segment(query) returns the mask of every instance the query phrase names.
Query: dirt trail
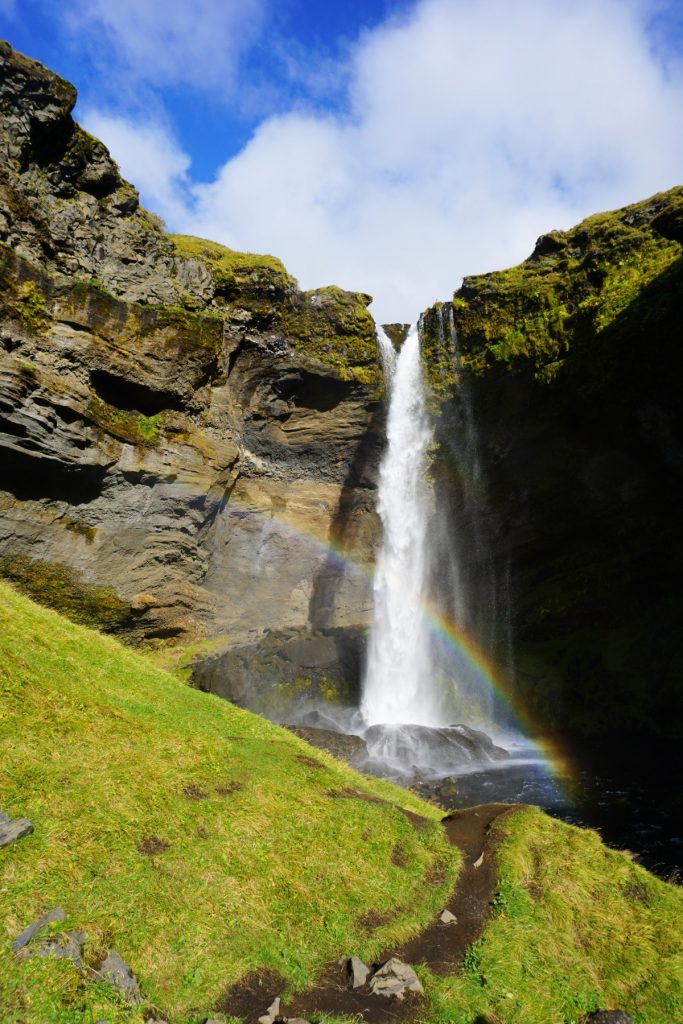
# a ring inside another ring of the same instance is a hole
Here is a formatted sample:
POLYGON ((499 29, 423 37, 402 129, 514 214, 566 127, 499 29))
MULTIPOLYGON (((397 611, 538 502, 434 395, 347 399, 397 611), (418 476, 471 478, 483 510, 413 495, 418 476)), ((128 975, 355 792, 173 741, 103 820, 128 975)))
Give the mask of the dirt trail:
MULTIPOLYGON (((378 959, 377 966, 394 955, 411 965, 425 964, 434 974, 442 975, 456 972, 466 950, 483 932, 490 915, 490 906, 497 884, 495 857, 496 838, 490 831, 491 824, 503 814, 511 813, 524 805, 489 804, 454 812, 442 820, 449 842, 461 850, 464 859, 455 890, 446 906, 458 921, 445 926, 437 919, 418 935, 400 947, 386 950, 378 959)), ((349 989, 345 969, 335 962, 324 969, 314 988, 282 1003, 281 1011, 284 1016, 306 1018, 322 1013, 355 1016, 369 1024, 387 1024, 410 1021, 420 1002, 419 997, 407 997, 402 1003, 372 995, 367 986, 354 990, 349 989)), ((220 1009, 253 1023, 286 985, 272 972, 248 975, 221 999, 220 1009)))

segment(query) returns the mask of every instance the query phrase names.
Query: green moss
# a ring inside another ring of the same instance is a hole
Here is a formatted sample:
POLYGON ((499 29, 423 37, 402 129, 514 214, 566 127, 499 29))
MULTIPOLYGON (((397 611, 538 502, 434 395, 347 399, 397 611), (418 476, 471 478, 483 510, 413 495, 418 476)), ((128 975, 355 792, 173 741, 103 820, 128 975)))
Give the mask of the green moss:
POLYGON ((170 238, 178 255, 183 258, 194 258, 202 260, 210 270, 217 289, 232 295, 245 286, 254 284, 273 285, 285 291, 293 290, 296 286, 296 281, 288 273, 280 260, 272 256, 238 252, 218 243, 192 236, 171 234, 170 238))
POLYGON ((18 287, 18 306, 19 314, 24 324, 34 332, 40 331, 45 325, 47 321, 45 297, 34 280, 27 280, 18 287))
POLYGON ((374 321, 367 307, 371 299, 365 294, 348 292, 334 285, 301 294, 278 315, 277 325, 293 346, 307 356, 334 368, 341 378, 378 389, 382 381, 374 321))
POLYGON ((137 421, 137 428, 140 435, 146 443, 150 444, 155 443, 158 439, 161 427, 162 419, 162 413, 149 416, 139 414, 137 421))
POLYGON ((122 410, 106 402, 93 391, 88 406, 88 414, 93 422, 106 432, 128 443, 144 446, 154 446, 160 442, 164 413, 159 413, 149 416, 133 411, 122 410))
MULTIPOLYGON (((573 344, 600 335, 611 326, 647 286, 674 265, 681 255, 680 243, 656 230, 657 215, 676 206, 683 195, 680 188, 624 209, 592 216, 567 233, 553 232, 541 238, 533 255, 520 265, 507 270, 465 279, 452 304, 465 369, 479 376, 498 363, 516 372, 531 373, 540 384, 555 381, 573 344)), ((440 333, 436 306, 425 314, 426 357, 436 391, 444 394, 455 381, 448 339, 440 333)))
POLYGON ((65 527, 69 531, 83 538, 89 544, 93 543, 97 534, 97 529, 83 520, 64 515, 60 517, 60 521, 65 527))
POLYGON ((72 570, 63 564, 32 560, 23 554, 0 559, 0 577, 10 581, 23 592, 38 602, 56 610, 71 620, 99 628, 107 632, 117 632, 129 625, 131 613, 130 605, 121 599, 111 587, 89 585, 80 580, 72 570))

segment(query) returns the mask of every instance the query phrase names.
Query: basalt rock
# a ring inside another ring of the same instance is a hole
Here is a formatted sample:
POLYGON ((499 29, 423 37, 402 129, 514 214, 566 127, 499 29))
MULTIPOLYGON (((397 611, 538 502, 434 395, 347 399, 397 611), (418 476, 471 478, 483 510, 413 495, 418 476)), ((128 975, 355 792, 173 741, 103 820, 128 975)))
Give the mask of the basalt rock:
POLYGON ((6 815, 0 812, 0 849, 4 848, 21 839, 33 833, 34 829, 32 822, 23 818, 11 819, 6 815))
POLYGON ((139 984, 135 976, 130 968, 116 951, 111 950, 95 972, 95 977, 99 980, 106 982, 119 992, 126 1002, 136 1005, 142 1002, 142 998, 139 984))
POLYGON ((679 514, 683 483, 683 428, 679 383, 683 375, 680 326, 683 315, 683 188, 679 187, 623 209, 591 217, 572 230, 543 235, 530 258, 510 270, 466 278, 451 303, 441 304, 424 314, 425 358, 440 405, 434 473, 439 501, 453 509, 451 528, 464 554, 462 574, 485 634, 491 635, 491 593, 510 594, 517 698, 553 729, 582 735, 630 733, 638 740, 680 739, 683 714, 680 581, 683 569, 679 514), (468 433, 479 449, 476 494, 458 469, 459 440, 468 433), (493 556, 488 563, 480 557, 484 545, 493 556))
MULTIPOLYGON (((296 637, 304 661, 308 647, 366 626, 371 602, 367 570, 377 532, 374 490, 382 433, 381 376, 368 297, 331 287, 303 293, 277 258, 240 253, 201 239, 166 235, 158 219, 146 212, 102 144, 82 130, 70 116, 77 96, 73 86, 3 43, 0 50, 0 277, 0 573, 30 594, 75 618, 138 641, 225 639, 221 648, 238 647, 242 666, 253 652, 257 666, 221 686, 228 696, 260 675, 259 644, 267 629, 296 637)), ((325 654, 317 665, 296 664, 295 646, 287 646, 292 680, 307 675, 321 682, 331 676, 325 654)))
POLYGON ((60 908, 55 908, 47 913, 23 930, 12 942, 12 951, 18 953, 30 943, 42 929, 53 923, 61 923, 67 918, 64 910, 60 908))

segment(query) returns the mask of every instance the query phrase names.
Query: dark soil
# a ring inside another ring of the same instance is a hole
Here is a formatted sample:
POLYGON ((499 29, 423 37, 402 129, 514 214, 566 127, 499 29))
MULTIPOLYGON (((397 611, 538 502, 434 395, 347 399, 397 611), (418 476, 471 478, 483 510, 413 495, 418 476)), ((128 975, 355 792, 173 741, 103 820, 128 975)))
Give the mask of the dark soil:
POLYGON ((387 806, 392 806, 403 814, 414 828, 420 832, 431 827, 433 823, 430 819, 425 818, 415 813, 392 804, 390 802, 378 797, 355 790, 349 787, 345 787, 344 789, 327 791, 327 796, 333 799, 357 799, 372 803, 383 804, 387 806))
POLYGON ((192 801, 207 799, 208 794, 195 785, 188 785, 183 790, 183 795, 189 800, 194 800, 192 801))
POLYGON ((149 835, 142 838, 137 847, 138 851, 144 855, 149 856, 154 856, 164 852, 170 848, 169 843, 155 835, 149 835))
MULTIPOLYGON (((495 857, 497 837, 490 827, 501 815, 513 812, 523 805, 489 804, 451 813, 442 821, 450 843, 462 851, 464 860, 455 889, 446 907, 457 918, 455 923, 444 925, 437 919, 417 936, 399 948, 385 950, 372 968, 377 968, 393 955, 411 965, 425 965, 434 973, 440 975, 457 972, 468 947, 480 937, 489 919, 491 903, 497 884, 495 857)), ((420 997, 410 994, 401 1002, 372 995, 367 985, 355 990, 349 988, 345 959, 327 966, 320 975, 314 988, 283 1002, 283 1016, 309 1019, 324 1014, 354 1016, 368 1024, 406 1023, 413 1019, 420 1004, 420 997)), ((273 971, 252 972, 225 993, 217 1007, 219 1011, 243 1018, 251 1024, 264 1013, 275 997, 284 993, 286 987, 282 978, 273 971)), ((366 799, 370 802, 384 802, 351 789, 328 793, 330 797, 366 799)), ((415 815, 409 815, 425 827, 431 823, 415 815)))
POLYGON ((217 1012, 255 1022, 258 1017, 264 1014, 275 998, 283 992, 286 986, 285 980, 273 968, 250 972, 221 996, 215 1008, 217 1012))
POLYGON ((216 787, 216 793, 221 796, 229 796, 243 789, 244 787, 242 783, 238 782, 229 782, 216 787))
POLYGON ((325 765, 319 761, 305 754, 296 754, 296 760, 315 770, 325 769, 325 765))

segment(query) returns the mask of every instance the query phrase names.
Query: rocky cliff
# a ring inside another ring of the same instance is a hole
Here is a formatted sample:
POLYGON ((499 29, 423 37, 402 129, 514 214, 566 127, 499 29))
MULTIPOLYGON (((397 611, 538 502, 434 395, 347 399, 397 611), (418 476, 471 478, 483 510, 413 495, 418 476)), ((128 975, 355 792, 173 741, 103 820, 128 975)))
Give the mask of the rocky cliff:
POLYGON ((125 633, 134 640, 212 638, 241 651, 227 694, 244 700, 255 645, 281 668, 280 678, 339 676, 338 663, 357 658, 356 638, 370 611, 367 565, 376 529, 374 483, 381 433, 380 377, 369 297, 328 287, 303 294, 276 258, 239 253, 200 239, 167 235, 159 221, 140 206, 136 189, 124 181, 104 146, 81 129, 70 115, 77 97, 73 87, 34 61, 0 44, 0 489, 0 571, 32 594, 83 620, 125 633))
POLYGON ((453 458, 468 409, 476 429, 484 485, 478 496, 478 522, 486 531, 499 579, 509 565, 516 685, 526 705, 537 710, 545 724, 577 734, 616 732, 680 737, 683 685, 681 497, 683 490, 683 411, 680 388, 683 377, 683 187, 623 209, 590 218, 569 232, 554 231, 540 238, 530 259, 510 270, 466 279, 451 302, 435 307, 425 315, 425 350, 436 393, 442 398, 437 473, 444 501, 451 503, 454 521, 463 524, 462 498, 466 485, 453 458), (456 349, 444 324, 452 319, 457 331, 456 349))

